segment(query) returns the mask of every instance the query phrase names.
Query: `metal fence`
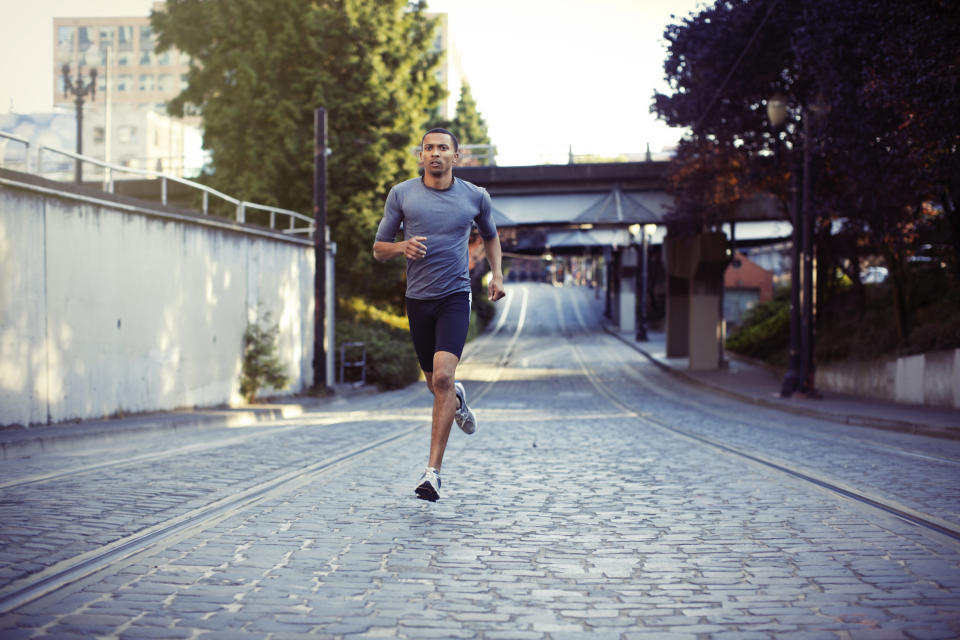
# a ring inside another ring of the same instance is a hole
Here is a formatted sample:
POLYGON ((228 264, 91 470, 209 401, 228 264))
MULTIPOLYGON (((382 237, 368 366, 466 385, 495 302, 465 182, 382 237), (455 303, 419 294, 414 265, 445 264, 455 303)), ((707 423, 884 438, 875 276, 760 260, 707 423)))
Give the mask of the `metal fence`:
POLYGON ((235 209, 236 222, 246 223, 248 209, 269 213, 269 228, 278 230, 286 234, 306 234, 312 239, 315 231, 315 222, 313 218, 295 211, 237 199, 210 187, 187 179, 152 170, 135 168, 107 162, 88 156, 44 145, 37 146, 35 164, 31 167, 30 142, 22 137, 0 131, 0 167, 13 168, 53 179, 65 179, 73 174, 73 167, 77 161, 103 168, 103 191, 114 193, 114 173, 130 174, 160 180, 160 199, 162 204, 168 205, 168 185, 171 181, 199 191, 202 195, 201 211, 209 216, 211 203, 210 196, 226 203, 235 209), (24 145, 23 157, 6 162, 6 147, 10 140, 24 145), (287 224, 285 229, 278 229, 277 216, 285 217, 287 224), (304 224, 298 226, 298 221, 304 224))
POLYGON ((30 142, 26 139, 15 135, 0 131, 0 167, 7 167, 29 172, 29 155, 30 142), (13 160, 7 160, 7 147, 10 141, 24 145, 22 160, 19 153, 14 155, 19 156, 13 160))

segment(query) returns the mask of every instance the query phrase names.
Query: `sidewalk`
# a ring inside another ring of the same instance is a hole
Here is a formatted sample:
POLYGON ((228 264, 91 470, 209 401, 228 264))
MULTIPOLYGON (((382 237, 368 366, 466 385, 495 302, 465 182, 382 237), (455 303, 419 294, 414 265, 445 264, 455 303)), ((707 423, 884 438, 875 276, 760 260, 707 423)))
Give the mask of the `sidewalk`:
POLYGON ((622 332, 607 326, 608 332, 644 355, 660 368, 689 382, 746 402, 791 413, 849 424, 951 439, 960 439, 960 410, 898 403, 825 391, 821 391, 823 397, 817 399, 798 397, 782 398, 780 394, 781 380, 769 371, 759 366, 729 357, 729 367, 714 371, 689 371, 687 358, 670 358, 666 356, 665 334, 661 332, 648 332, 649 341, 637 343, 632 332, 622 332))
POLYGON ((97 420, 77 420, 47 425, 34 425, 28 428, 18 427, 0 428, 0 460, 25 457, 42 453, 67 452, 83 448, 104 447, 142 437, 182 432, 243 427, 281 419, 295 418, 320 407, 354 396, 372 392, 376 387, 357 388, 350 385, 335 385, 335 394, 323 398, 311 396, 291 396, 275 398, 270 403, 233 407, 163 411, 97 420))

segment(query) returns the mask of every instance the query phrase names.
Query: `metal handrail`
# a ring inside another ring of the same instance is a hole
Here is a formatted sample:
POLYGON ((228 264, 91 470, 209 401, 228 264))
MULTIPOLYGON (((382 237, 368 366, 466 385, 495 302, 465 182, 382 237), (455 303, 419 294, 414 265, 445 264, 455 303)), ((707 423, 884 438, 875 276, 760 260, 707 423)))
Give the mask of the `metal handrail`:
MULTIPOLYGON (((21 143, 25 146, 24 160, 25 168, 29 173, 29 159, 30 141, 22 137, 0 131, 0 137, 1 137, 21 143)), ((0 166, 3 166, 5 153, 0 153, 0 166)))
POLYGON ((236 221, 245 224, 245 209, 252 208, 270 212, 270 229, 276 229, 275 214, 287 215, 290 219, 290 228, 282 233, 308 233, 311 238, 314 232, 314 219, 295 211, 240 200, 208 186, 183 178, 148 169, 140 169, 111 163, 73 152, 39 144, 37 152, 37 172, 42 173, 43 150, 48 151, 114 171, 161 179, 161 203, 168 205, 167 181, 172 181, 201 191, 203 195, 202 210, 204 215, 209 215, 209 196, 213 195, 236 207, 236 221), (295 229, 295 223, 298 219, 309 223, 305 228, 295 229))

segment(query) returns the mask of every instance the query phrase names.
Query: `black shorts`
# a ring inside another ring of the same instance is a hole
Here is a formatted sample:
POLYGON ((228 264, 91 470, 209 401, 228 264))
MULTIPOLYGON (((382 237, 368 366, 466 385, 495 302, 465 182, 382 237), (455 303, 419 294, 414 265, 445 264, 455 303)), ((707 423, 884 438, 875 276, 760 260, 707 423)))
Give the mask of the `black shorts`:
POLYGON ((470 292, 458 292, 438 299, 422 300, 406 298, 406 306, 410 332, 421 369, 425 372, 432 373, 434 354, 439 351, 449 352, 460 358, 465 344, 470 322, 470 292))

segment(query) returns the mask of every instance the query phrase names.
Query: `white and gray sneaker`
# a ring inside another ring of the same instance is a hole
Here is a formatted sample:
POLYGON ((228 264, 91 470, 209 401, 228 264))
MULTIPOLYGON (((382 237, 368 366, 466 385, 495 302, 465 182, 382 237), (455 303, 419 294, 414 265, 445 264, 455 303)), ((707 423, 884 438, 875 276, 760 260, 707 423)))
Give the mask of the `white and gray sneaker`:
POLYGON ((435 502, 439 499, 439 491, 441 483, 439 471, 435 468, 431 467, 427 467, 423 473, 415 489, 416 496, 420 499, 435 502))
POLYGON ((473 434, 476 430, 477 426, 477 422, 474 414, 467 404, 465 389, 461 383, 455 382, 455 392, 460 402, 460 406, 455 413, 454 419, 461 430, 468 434, 473 434))

